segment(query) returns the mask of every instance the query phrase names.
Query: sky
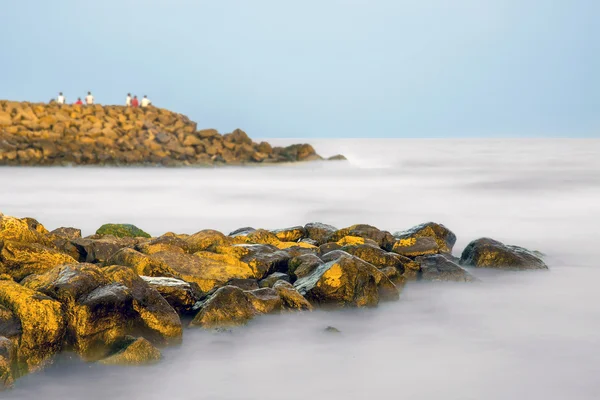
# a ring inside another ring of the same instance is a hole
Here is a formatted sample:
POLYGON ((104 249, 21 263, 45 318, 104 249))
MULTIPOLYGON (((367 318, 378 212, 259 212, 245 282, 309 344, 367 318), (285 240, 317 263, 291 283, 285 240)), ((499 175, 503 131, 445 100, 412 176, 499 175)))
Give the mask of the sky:
POLYGON ((71 103, 91 90, 99 103, 123 105, 127 92, 148 96, 155 105, 188 115, 203 128, 215 128, 224 133, 240 127, 256 138, 451 137, 600 137, 600 11, 599 0, 237 0, 92 0, 0 0, 0 99, 46 101, 63 91, 71 103))

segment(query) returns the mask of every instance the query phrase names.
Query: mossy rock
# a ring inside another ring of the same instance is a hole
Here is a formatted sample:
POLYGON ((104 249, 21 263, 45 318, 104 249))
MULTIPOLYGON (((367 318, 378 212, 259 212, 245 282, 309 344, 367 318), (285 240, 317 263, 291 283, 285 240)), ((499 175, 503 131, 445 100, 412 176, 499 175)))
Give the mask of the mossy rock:
POLYGON ((132 366, 152 364, 158 362, 161 358, 161 352, 148 341, 142 337, 135 339, 126 338, 127 342, 124 347, 114 354, 100 361, 101 364, 110 365, 115 365, 132 366))
POLYGON ((103 224, 96 232, 96 234, 108 235, 112 235, 118 237, 137 237, 152 238, 149 234, 132 224, 103 224))

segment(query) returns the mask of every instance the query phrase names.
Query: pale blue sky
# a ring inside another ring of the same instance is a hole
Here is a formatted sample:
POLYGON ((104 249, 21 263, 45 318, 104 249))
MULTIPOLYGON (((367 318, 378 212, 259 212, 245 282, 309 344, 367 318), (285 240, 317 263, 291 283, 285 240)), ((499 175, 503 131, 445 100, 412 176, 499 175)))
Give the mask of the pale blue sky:
POLYGON ((90 89, 100 103, 123 103, 126 93, 147 94, 156 104, 188 115, 202 127, 213 127, 225 132, 241 126, 253 137, 516 137, 527 136, 600 137, 600 0, 333 0, 100 0, 0 0, 0 99, 47 101, 62 90, 70 103, 90 89))

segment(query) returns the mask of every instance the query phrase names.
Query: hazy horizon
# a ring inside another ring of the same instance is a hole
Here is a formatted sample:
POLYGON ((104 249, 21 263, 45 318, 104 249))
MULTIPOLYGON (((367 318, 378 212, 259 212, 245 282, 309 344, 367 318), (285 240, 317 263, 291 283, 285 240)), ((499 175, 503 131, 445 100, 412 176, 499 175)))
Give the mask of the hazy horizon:
POLYGON ((2 50, 0 99, 47 101, 62 91, 70 104, 91 89, 100 104, 123 104, 127 92, 149 96, 155 105, 186 114, 203 128, 215 128, 224 133, 240 127, 252 137, 272 138, 367 137, 600 137, 600 46, 599 3, 595 1, 495 0, 489 1, 459 0, 449 3, 444 0, 308 0, 298 4, 273 0, 173 1, 107 0, 99 3, 68 0, 56 2, 6 1, 1 10, 0 43, 2 50))

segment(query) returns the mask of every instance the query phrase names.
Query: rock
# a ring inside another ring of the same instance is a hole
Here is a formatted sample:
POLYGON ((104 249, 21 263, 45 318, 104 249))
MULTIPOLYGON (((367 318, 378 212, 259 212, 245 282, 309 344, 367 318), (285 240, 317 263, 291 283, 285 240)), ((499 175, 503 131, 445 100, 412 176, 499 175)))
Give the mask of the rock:
POLYGON ((128 224, 105 224, 100 227, 96 232, 96 234, 107 235, 112 235, 118 237, 137 237, 150 238, 151 236, 147 233, 140 229, 134 225, 128 224))
POLYGON ((343 307, 347 306, 356 307, 370 307, 375 306, 379 303, 380 297, 391 300, 398 297, 399 293, 396 288, 387 277, 373 266, 355 257, 348 255, 343 255, 338 258, 328 262, 316 268, 311 274, 299 279, 294 283, 294 287, 311 302, 324 306, 343 307))
POLYGON ((320 246, 319 245, 319 243, 315 240, 308 238, 304 238, 300 240, 300 243, 306 243, 316 247, 320 246))
POLYGON ((250 291, 246 291, 245 293, 248 299, 251 303, 254 308, 258 313, 265 314, 279 312, 283 309, 283 303, 280 296, 276 290, 272 288, 266 287, 250 291))
POLYGON ((199 299, 202 291, 194 284, 186 282, 180 279, 163 277, 154 277, 142 276, 141 278, 151 287, 157 290, 165 299, 174 310, 179 314, 187 314, 191 312, 193 307, 199 299))
POLYGON ((328 238, 336 232, 337 228, 333 227, 333 226, 317 222, 311 223, 304 225, 308 238, 313 240, 320 245, 326 243, 328 238))
POLYGON ((0 285, 0 304, 10 311, 19 319, 21 328, 15 351, 17 361, 23 373, 34 371, 40 367, 62 348, 66 325, 62 308, 60 303, 40 293, 11 281, 1 280, 0 285))
POLYGON ((235 278, 230 280, 224 285, 229 286, 234 286, 246 291, 254 290, 259 289, 259 287, 258 280, 254 279, 241 279, 235 278))
POLYGON ((56 250, 51 249, 36 243, 31 243, 15 242, 7 240, 0 242, 0 273, 6 273, 18 281, 31 274, 42 273, 58 265, 73 263, 77 262, 72 257, 56 250))
POLYGON ((122 365, 129 366, 153 364, 159 361, 162 356, 160 351, 149 342, 149 341, 142 337, 143 338, 130 338, 134 341, 128 340, 124 347, 114 354, 100 361, 101 364, 110 365, 122 365))
POLYGON ((178 274, 181 279, 198 284, 202 291, 207 292, 217 286, 221 286, 230 280, 235 278, 244 279, 257 277, 254 269, 244 262, 227 255, 218 254, 207 252, 198 252, 193 255, 180 253, 168 252, 161 252, 150 256, 154 259, 167 266, 178 274))
POLYGON ((505 269, 512 270, 549 269, 543 260, 531 251, 521 247, 510 245, 505 245, 500 242, 487 238, 482 238, 471 242, 464 250, 460 259, 461 265, 477 267, 505 269))
POLYGON ((380 269, 388 267, 392 267, 398 270, 399 274, 402 275, 405 270, 405 266, 413 262, 413 261, 406 257, 390 252, 385 251, 380 248, 369 245, 349 245, 341 248, 341 250, 357 257, 371 264, 380 269))
MULTIPOLYGON (((362 245, 364 244, 369 245, 373 247, 379 247, 379 243, 371 239, 359 237, 357 236, 344 236, 344 237, 336 242, 335 243, 336 245, 341 247, 351 245, 362 245)), ((327 244, 331 244, 333 243, 329 243, 327 244)))
POLYGON ((439 251, 438 245, 435 239, 431 237, 413 237, 415 238, 399 239, 393 246, 392 251, 398 254, 409 257, 414 257, 433 254, 437 254, 439 251))
POLYGON ((323 330, 327 333, 339 334, 342 332, 338 329, 334 327, 330 326, 329 326, 323 330))
POLYGON ((394 237, 399 240, 402 239, 409 239, 421 237, 430 237, 434 239, 438 245, 439 251, 444 252, 451 253, 456 240, 456 235, 443 225, 431 222, 418 225, 407 230, 394 233, 394 237))
POLYGON ((27 217, 22 219, 29 227, 31 229, 43 235, 44 235, 50 232, 40 223, 40 222, 35 219, 27 217))
POLYGON ((0 215, 0 240, 6 240, 27 243, 35 243, 48 245, 51 241, 45 239, 44 235, 29 226, 27 221, 12 217, 0 215))
POLYGON ((273 287, 274 284, 278 281, 282 280, 288 282, 290 282, 290 276, 284 273, 278 272, 276 272, 271 274, 264 279, 259 282, 259 287, 264 288, 269 287, 273 287))
POLYGON ((278 245, 281 241, 272 233, 266 230, 262 229, 252 230, 238 232, 232 235, 230 235, 233 239, 232 244, 263 244, 278 245))
POLYGON ((309 301, 305 298, 287 281, 279 280, 273 286, 273 287, 281 298, 284 309, 289 310, 302 310, 311 311, 313 308, 309 301))
POLYGON ((340 154, 336 155, 335 155, 328 158, 327 160, 332 161, 346 161, 347 159, 346 157, 340 154))
POLYGON ((0 305, 0 336, 8 338, 12 338, 21 335, 22 331, 21 323, 17 316, 8 308, 0 305))
POLYGON ((229 258, 234 258, 249 266, 253 271, 253 278, 261 279, 274 272, 287 272, 288 262, 291 257, 287 252, 282 251, 271 245, 259 244, 243 244, 233 246, 217 248, 217 252, 229 258))
MULTIPOLYGON (((347 228, 341 229, 333 233, 327 240, 329 242, 336 242, 347 236, 359 237, 365 239, 370 239, 376 242, 378 246, 388 251, 392 250, 395 240, 391 233, 386 231, 382 231, 375 227, 364 224, 357 224, 359 225, 354 225, 347 228)), ((353 243, 345 243, 349 245, 353 243)))
POLYGON ((122 248, 105 261, 105 265, 120 265, 129 267, 139 275, 141 276, 160 277, 166 277, 179 278, 182 276, 179 273, 172 269, 165 263, 160 260, 141 253, 131 248, 122 248))
POLYGON ((290 227, 292 228, 280 229, 271 231, 280 241, 285 242, 297 242, 306 237, 307 233, 305 228, 301 226, 290 227))
POLYGON ((75 350, 86 359, 92 360, 104 358, 116 340, 131 334, 142 333, 150 340, 162 344, 177 342, 181 340, 182 330, 178 315, 164 298, 128 267, 116 266, 102 268, 89 264, 74 264, 55 268, 45 274, 30 277, 23 283, 27 288, 34 289, 60 302, 67 311, 67 327, 68 337, 72 339, 75 350))
POLYGON ((74 240, 80 238, 81 238, 81 230, 79 229, 68 227, 62 227, 54 230, 50 232, 52 234, 61 238, 68 240, 74 240))
POLYGON ((319 257, 313 254, 306 254, 294 258, 289 261, 288 267, 288 271, 293 281, 294 280, 305 277, 310 274, 318 267, 324 263, 319 257))
POLYGON ((13 370, 13 366, 16 362, 15 350, 14 345, 7 337, 0 336, 0 392, 4 389, 11 388, 14 382, 15 374, 13 370))
POLYGON ((202 230, 192 235, 185 240, 187 247, 189 252, 194 253, 200 251, 213 251, 218 246, 224 246, 232 244, 232 239, 226 236, 220 232, 213 230, 202 230))
POLYGON ((80 238, 73 240, 70 242, 77 250, 79 254, 79 261, 90 263, 102 263, 106 261, 123 248, 135 246, 136 242, 128 237, 120 238, 110 235, 97 238, 80 238))
POLYGON ((435 254, 432 255, 417 257, 416 261, 420 263, 421 269, 420 279, 430 281, 444 281, 467 282, 471 282, 475 280, 468 272, 442 255, 435 254))
POLYGON ((318 256, 322 256, 330 252, 341 249, 343 245, 341 245, 336 242, 329 242, 319 246, 317 253, 318 256))
POLYGON ((205 301, 198 304, 199 312, 191 322, 189 326, 200 326, 204 328, 215 328, 236 326, 245 324, 256 315, 256 311, 251 302, 242 289, 231 286, 225 286, 220 288, 209 298, 205 301))

